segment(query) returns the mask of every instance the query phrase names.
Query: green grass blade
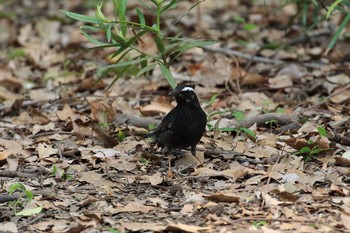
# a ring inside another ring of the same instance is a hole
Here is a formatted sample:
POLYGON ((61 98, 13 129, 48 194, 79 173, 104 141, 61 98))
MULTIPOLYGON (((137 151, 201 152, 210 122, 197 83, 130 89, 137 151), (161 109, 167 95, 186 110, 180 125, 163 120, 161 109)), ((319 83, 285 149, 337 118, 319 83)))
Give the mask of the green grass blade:
POLYGON ((142 26, 146 26, 146 23, 145 18, 143 14, 139 9, 140 8, 136 8, 136 10, 140 23, 142 26))
POLYGON ((175 80, 168 68, 167 68, 163 65, 165 64, 159 63, 160 69, 162 73, 165 77, 169 84, 174 90, 177 85, 175 80))
POLYGON ((121 21, 120 25, 123 36, 126 37, 127 28, 127 24, 121 22, 125 22, 126 20, 127 1, 128 0, 119 0, 117 1, 118 5, 118 12, 119 20, 121 21))
POLYGON ((60 12, 67 16, 67 17, 84 22, 89 23, 99 23, 99 20, 94 16, 95 17, 89 16, 88 16, 76 13, 63 10, 60 10, 60 12))
POLYGON ((350 13, 348 13, 343 21, 340 25, 332 39, 328 46, 326 53, 326 54, 333 48, 341 33, 349 22, 350 20, 350 13))

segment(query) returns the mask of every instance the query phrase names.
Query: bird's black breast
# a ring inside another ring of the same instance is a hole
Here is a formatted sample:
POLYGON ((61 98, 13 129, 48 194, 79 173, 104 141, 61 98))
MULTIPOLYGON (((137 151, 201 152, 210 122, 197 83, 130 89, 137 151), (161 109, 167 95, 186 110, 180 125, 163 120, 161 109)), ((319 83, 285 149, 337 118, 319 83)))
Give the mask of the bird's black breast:
POLYGON ((202 136, 205 130, 206 124, 206 115, 200 107, 187 105, 178 105, 167 114, 162 121, 162 123, 154 133, 157 134, 157 141, 161 144, 170 148, 185 148, 190 146, 194 146, 198 143, 202 136))

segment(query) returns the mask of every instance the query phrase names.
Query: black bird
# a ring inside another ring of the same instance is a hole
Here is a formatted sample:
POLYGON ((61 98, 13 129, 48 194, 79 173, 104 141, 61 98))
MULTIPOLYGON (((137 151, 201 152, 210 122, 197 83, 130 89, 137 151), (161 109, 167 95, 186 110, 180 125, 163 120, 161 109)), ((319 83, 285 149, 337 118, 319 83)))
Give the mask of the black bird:
POLYGON ((191 151, 192 155, 196 156, 196 146, 200 140, 204 133, 207 121, 206 113, 202 109, 193 88, 188 85, 178 85, 173 91, 168 94, 171 96, 175 96, 177 106, 170 111, 162 120, 160 124, 153 133, 149 134, 148 137, 154 138, 159 147, 167 147, 168 151, 175 149, 183 149, 191 146, 191 151))

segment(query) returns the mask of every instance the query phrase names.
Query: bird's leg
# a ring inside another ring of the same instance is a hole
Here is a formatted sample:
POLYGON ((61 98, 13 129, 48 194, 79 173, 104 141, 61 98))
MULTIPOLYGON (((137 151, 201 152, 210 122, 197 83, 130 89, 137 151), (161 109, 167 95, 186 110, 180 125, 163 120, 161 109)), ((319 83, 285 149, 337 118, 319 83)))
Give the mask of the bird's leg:
POLYGON ((169 148, 168 147, 166 153, 168 156, 168 172, 167 176, 169 177, 173 177, 174 175, 171 168, 171 149, 169 148))
POLYGON ((204 166, 202 162, 196 155, 196 146, 194 145, 195 146, 191 146, 191 152, 194 157, 199 161, 202 166, 204 166))

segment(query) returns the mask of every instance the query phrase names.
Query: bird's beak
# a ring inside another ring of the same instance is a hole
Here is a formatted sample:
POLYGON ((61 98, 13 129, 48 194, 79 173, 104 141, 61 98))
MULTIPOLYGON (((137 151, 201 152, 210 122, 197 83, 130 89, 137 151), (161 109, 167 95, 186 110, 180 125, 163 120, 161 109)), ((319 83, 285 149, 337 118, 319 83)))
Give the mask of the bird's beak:
POLYGON ((169 95, 170 96, 175 96, 177 93, 178 92, 174 90, 170 92, 169 95))

